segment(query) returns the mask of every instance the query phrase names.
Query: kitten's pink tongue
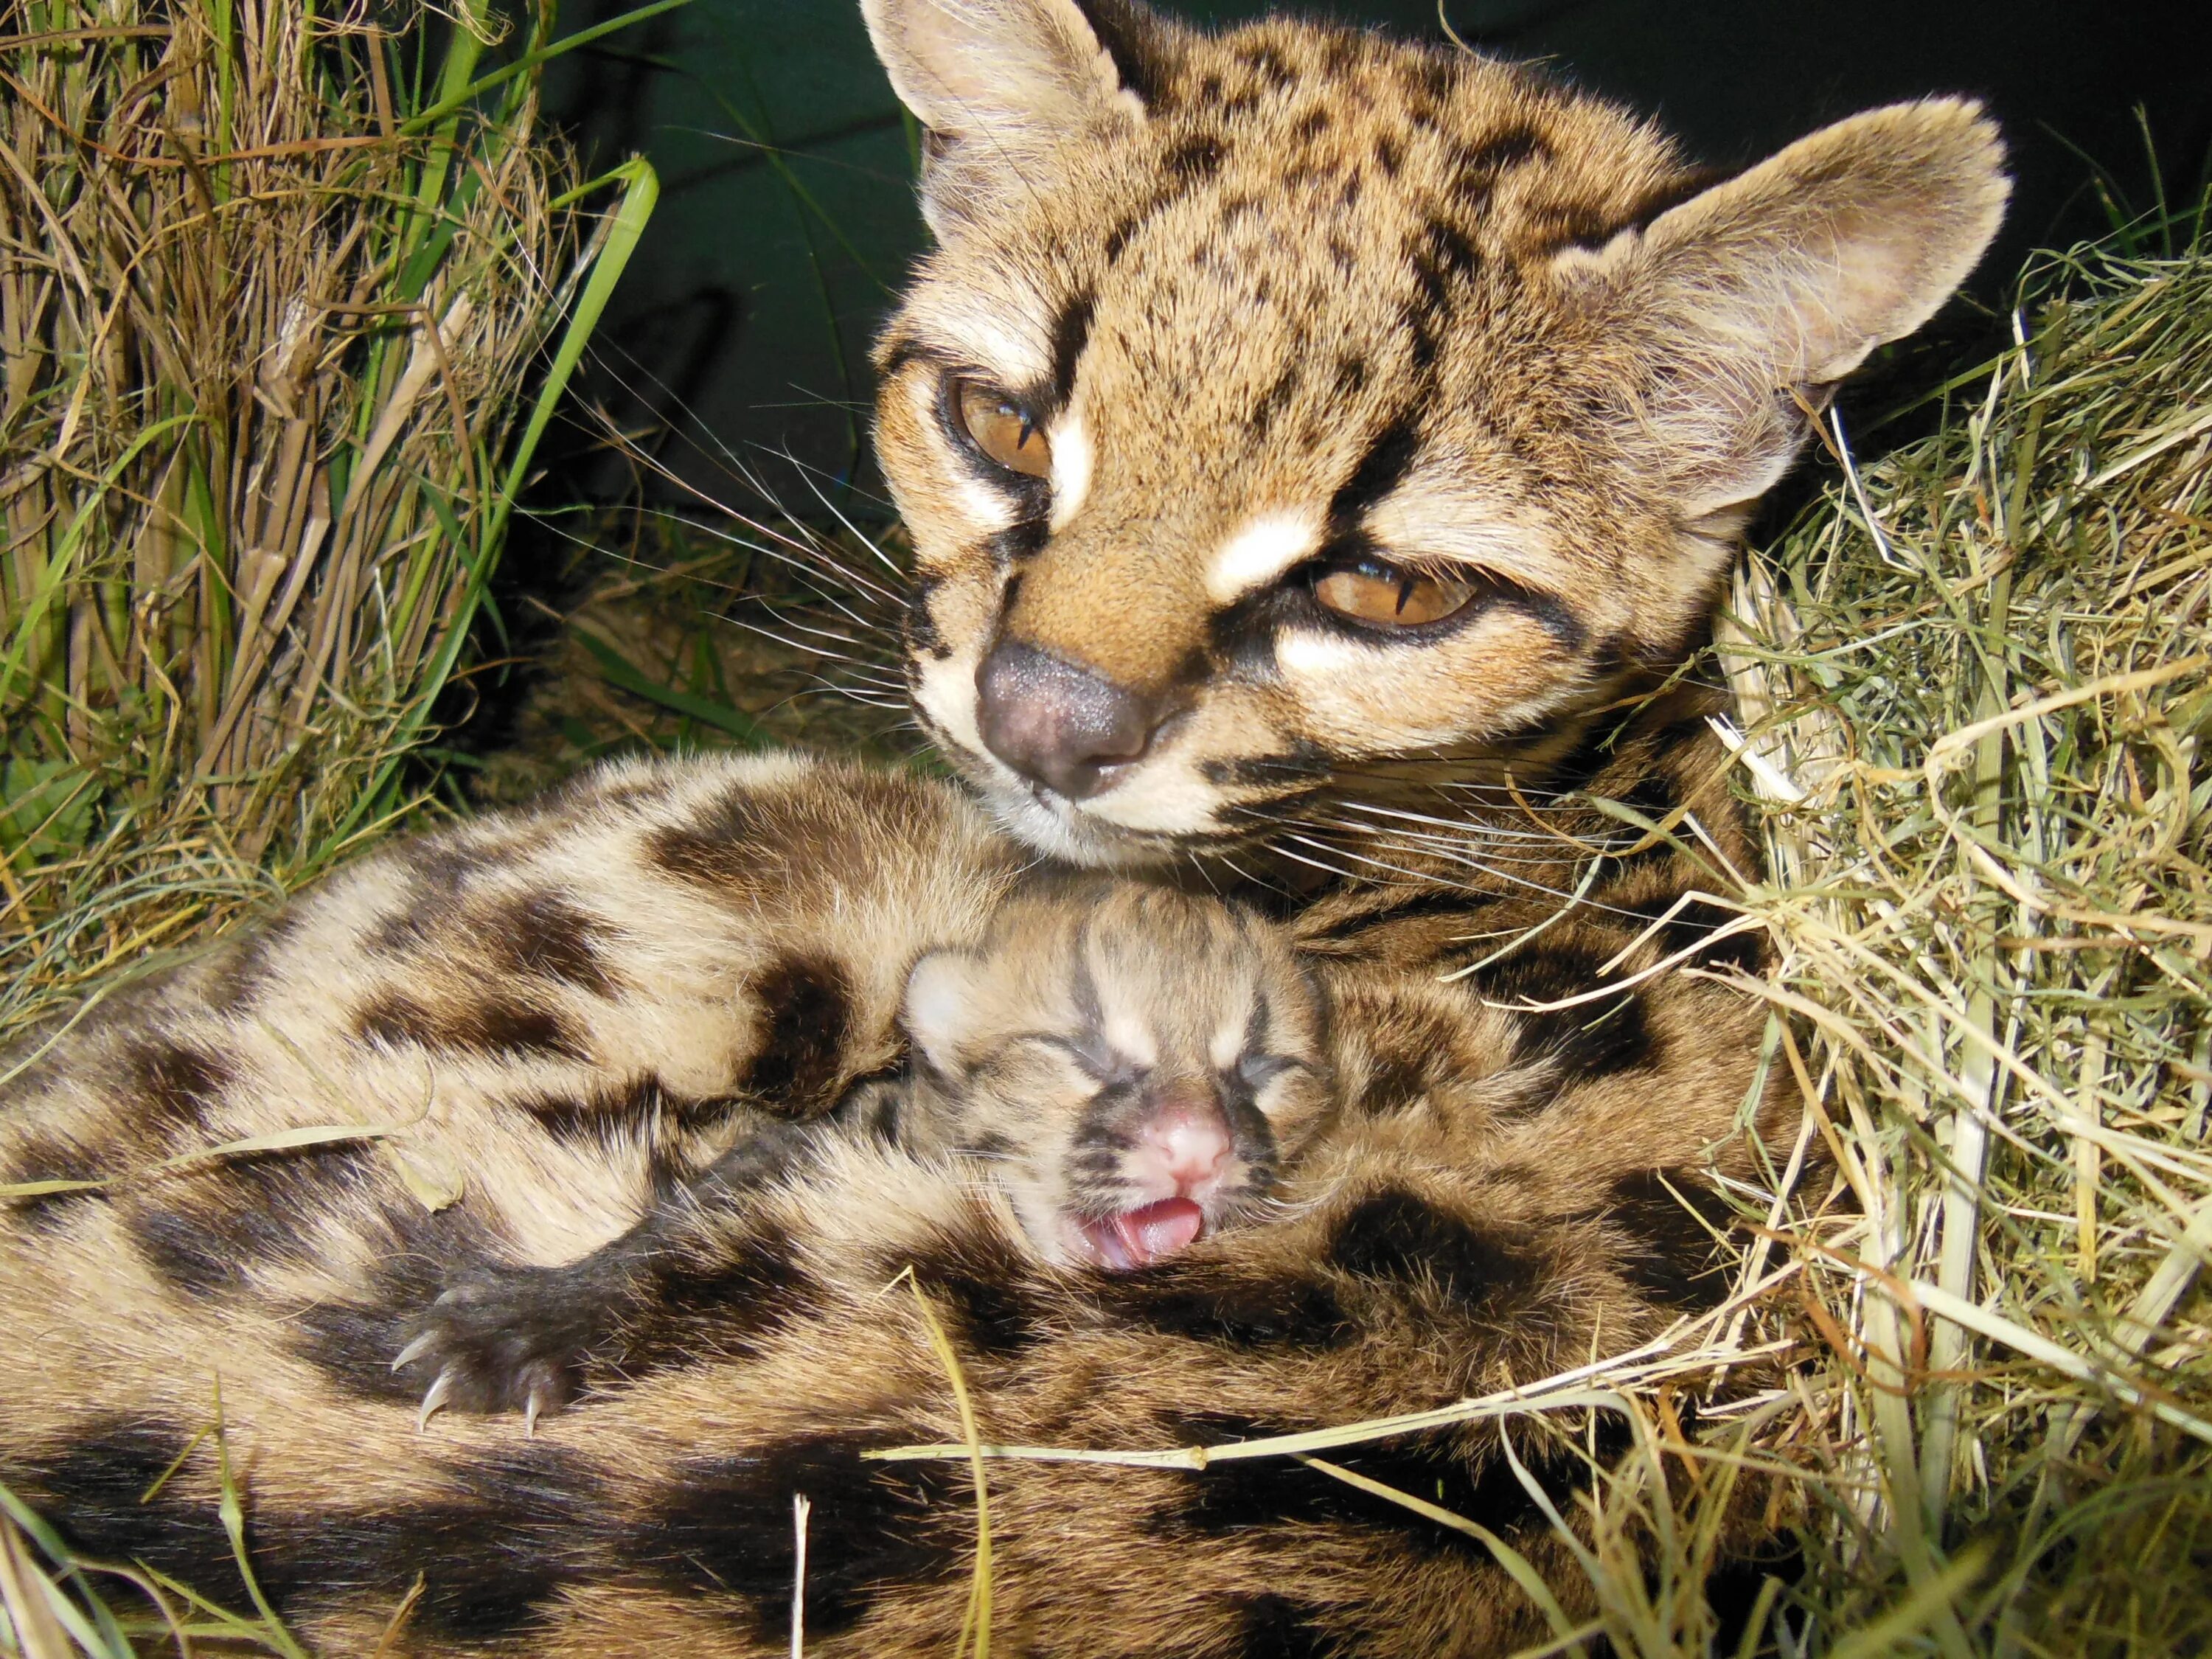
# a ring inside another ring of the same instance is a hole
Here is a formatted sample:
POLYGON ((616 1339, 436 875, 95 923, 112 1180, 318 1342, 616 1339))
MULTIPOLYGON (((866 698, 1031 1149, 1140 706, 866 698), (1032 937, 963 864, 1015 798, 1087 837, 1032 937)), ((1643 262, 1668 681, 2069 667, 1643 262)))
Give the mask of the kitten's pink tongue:
POLYGON ((1197 1238, 1203 1227, 1203 1211, 1195 1201, 1176 1196, 1101 1220, 1083 1223, 1082 1232, 1097 1250, 1103 1265, 1117 1271, 1145 1266, 1185 1249, 1197 1238))

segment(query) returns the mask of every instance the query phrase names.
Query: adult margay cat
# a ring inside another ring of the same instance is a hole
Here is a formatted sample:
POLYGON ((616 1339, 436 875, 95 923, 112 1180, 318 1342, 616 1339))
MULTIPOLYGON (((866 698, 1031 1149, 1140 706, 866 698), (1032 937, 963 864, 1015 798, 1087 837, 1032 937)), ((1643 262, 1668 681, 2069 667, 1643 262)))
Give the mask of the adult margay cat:
MULTIPOLYGON (((358 1146, 241 1158, 14 1210, 1 1263, 0 1474, 100 1558, 140 1561, 239 1603, 207 1427, 216 1371, 259 1583, 303 1641, 323 1653, 765 1656, 790 1650, 793 1581, 817 1656, 948 1653, 969 1608, 977 1506, 965 1466, 863 1455, 963 1434, 954 1390, 912 1306, 880 1291, 909 1267, 951 1343, 988 1441, 1086 1449, 1219 1443, 1419 1409, 1562 1370, 1653 1336, 1717 1294, 1697 1200, 1717 1173, 1758 1187, 1757 1007, 1710 976, 1632 976, 1671 954, 1748 966, 1756 945, 1686 896, 1756 863, 1703 732, 1701 693, 1635 702, 1697 647, 1738 525, 1800 445, 1803 402, 1933 313, 1992 234, 2005 192, 1996 135, 1969 105, 1903 106, 1840 123, 1724 183, 1699 179, 1652 130, 1515 67, 1279 19, 1206 36, 1115 0, 866 0, 869 25, 898 92, 930 131, 924 203, 939 241, 884 337, 878 444, 917 546, 909 673, 924 720, 1003 822, 1036 848, 1091 865, 1183 863, 1273 892, 1331 1002, 1330 1065, 1346 1104, 1280 1191, 1279 1219, 1219 1231, 1131 1273, 1036 1263, 963 1170, 856 1139, 736 1203, 636 1315, 645 1338, 530 1438, 520 1417, 444 1411, 417 1431, 421 1386, 390 1370, 437 1291, 484 1267, 551 1267, 635 1218, 592 1195, 591 1139, 626 1158, 715 1131, 717 1111, 817 1106, 889 1052, 903 933, 841 981, 812 941, 856 923, 813 854, 866 814, 777 815, 760 786, 666 784, 619 866, 574 840, 575 802, 391 854, 390 939, 410 982, 331 981, 329 1048, 302 1060, 342 1096, 356 1075, 457 1077, 489 1099, 558 1083, 532 1168, 471 1164, 468 1195, 434 1215, 398 1207, 380 1258, 313 1223, 377 1168, 358 1146), (756 961, 687 960, 655 918, 769 902, 791 931, 756 961), (724 1074, 641 1085, 612 1056, 713 1050, 715 984, 727 988, 724 1074), (573 1168, 568 1210, 491 1228, 498 1196, 573 1168), (1577 790, 1627 803, 1692 852, 1571 806, 1577 790), (811 1503, 804 1575, 794 1548, 795 1498, 811 1503)), ((1364 1487, 1282 1457, 1175 1470, 1011 1460, 989 1464, 995 1650, 1048 1656, 1433 1656, 1507 1653, 1548 1629, 1484 1547, 1378 1492, 1378 1485, 1467 1515, 1525 1553, 1578 1619, 1592 1597, 1486 1423, 1401 1435, 1340 1454, 1364 1487)), ((273 1019, 269 952, 249 939, 58 1043, 11 1110, 8 1180, 111 1172, 93 1153, 167 1152, 240 1108, 240 1079, 177 1021, 273 1019)), ((1522 1437, 1522 1466, 1571 1514, 1586 1462, 1522 1437)), ((1004 879, 989 837, 922 884, 1004 879)))

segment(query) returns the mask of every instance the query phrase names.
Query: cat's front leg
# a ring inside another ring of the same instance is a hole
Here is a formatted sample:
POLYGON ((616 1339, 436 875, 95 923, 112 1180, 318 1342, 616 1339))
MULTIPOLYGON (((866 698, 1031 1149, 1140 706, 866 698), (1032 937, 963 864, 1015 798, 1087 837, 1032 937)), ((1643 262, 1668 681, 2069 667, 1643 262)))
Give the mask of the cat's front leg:
POLYGON ((640 1358, 682 1337, 672 1328, 720 1285, 736 1292, 742 1282, 728 1271, 732 1252, 740 1249, 750 1197, 811 1161, 825 1137, 878 1130, 873 1105, 807 1122, 772 1121, 659 1200, 631 1231, 577 1261, 558 1266, 496 1265, 473 1268, 456 1277, 412 1325, 392 1367, 427 1380, 421 1410, 423 1423, 441 1408, 477 1413, 521 1412, 527 1426, 586 1392, 617 1383, 640 1358))

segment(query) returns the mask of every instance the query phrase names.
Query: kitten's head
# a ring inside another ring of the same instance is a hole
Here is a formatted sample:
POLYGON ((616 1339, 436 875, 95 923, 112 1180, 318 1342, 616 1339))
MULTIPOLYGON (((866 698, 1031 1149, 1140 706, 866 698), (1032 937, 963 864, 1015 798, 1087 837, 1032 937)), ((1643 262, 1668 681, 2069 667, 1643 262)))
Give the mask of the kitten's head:
POLYGON ((904 1127, 915 1143, 986 1160, 1039 1252, 1048 1259, 1126 1269, 1158 1259, 1261 1206, 1282 1170, 1323 1124, 1332 1097, 1323 1054, 1321 997, 1277 929, 1240 907, 1138 884, 1085 879, 1012 900, 979 946, 926 956, 911 972, 902 1019, 912 1042, 915 1077, 904 1127))
POLYGON ((1512 755, 1696 641, 1747 509, 1788 465, 1826 386, 1936 310, 1994 234, 2007 192, 1997 135, 1971 103, 1936 101, 1882 109, 1826 128, 1733 179, 1702 188, 1664 137, 1607 105, 1486 58, 1286 20, 1200 35, 1122 0, 862 0, 870 28, 897 92, 928 130, 924 207, 937 239, 881 343, 878 446, 917 550, 908 672, 929 732, 1019 835, 1066 858, 1109 865, 1232 842, 1346 774, 1387 759, 1512 755))

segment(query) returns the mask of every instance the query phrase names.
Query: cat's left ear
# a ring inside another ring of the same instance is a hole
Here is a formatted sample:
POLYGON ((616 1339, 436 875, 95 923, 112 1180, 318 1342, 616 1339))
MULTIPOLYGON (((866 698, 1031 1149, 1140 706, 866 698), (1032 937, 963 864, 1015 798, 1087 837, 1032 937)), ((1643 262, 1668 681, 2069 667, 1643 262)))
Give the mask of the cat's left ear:
POLYGON ((900 1018, 917 1060, 941 1078, 957 1078, 960 1073, 959 1038, 971 1021, 981 961, 971 951, 946 948, 923 956, 910 970, 900 1018))
POLYGON ((1635 428, 1621 435, 1686 520, 1728 514, 1757 500, 1784 471, 1807 433, 1799 397, 1815 403, 1878 346, 1912 332, 1936 313, 1976 264, 1998 228, 2009 190, 2000 135, 1974 102, 1936 100, 1875 110, 1825 128, 1595 250, 1573 249, 1557 257, 1554 270, 1569 292, 1595 309, 1626 383, 1621 389, 1635 428))

